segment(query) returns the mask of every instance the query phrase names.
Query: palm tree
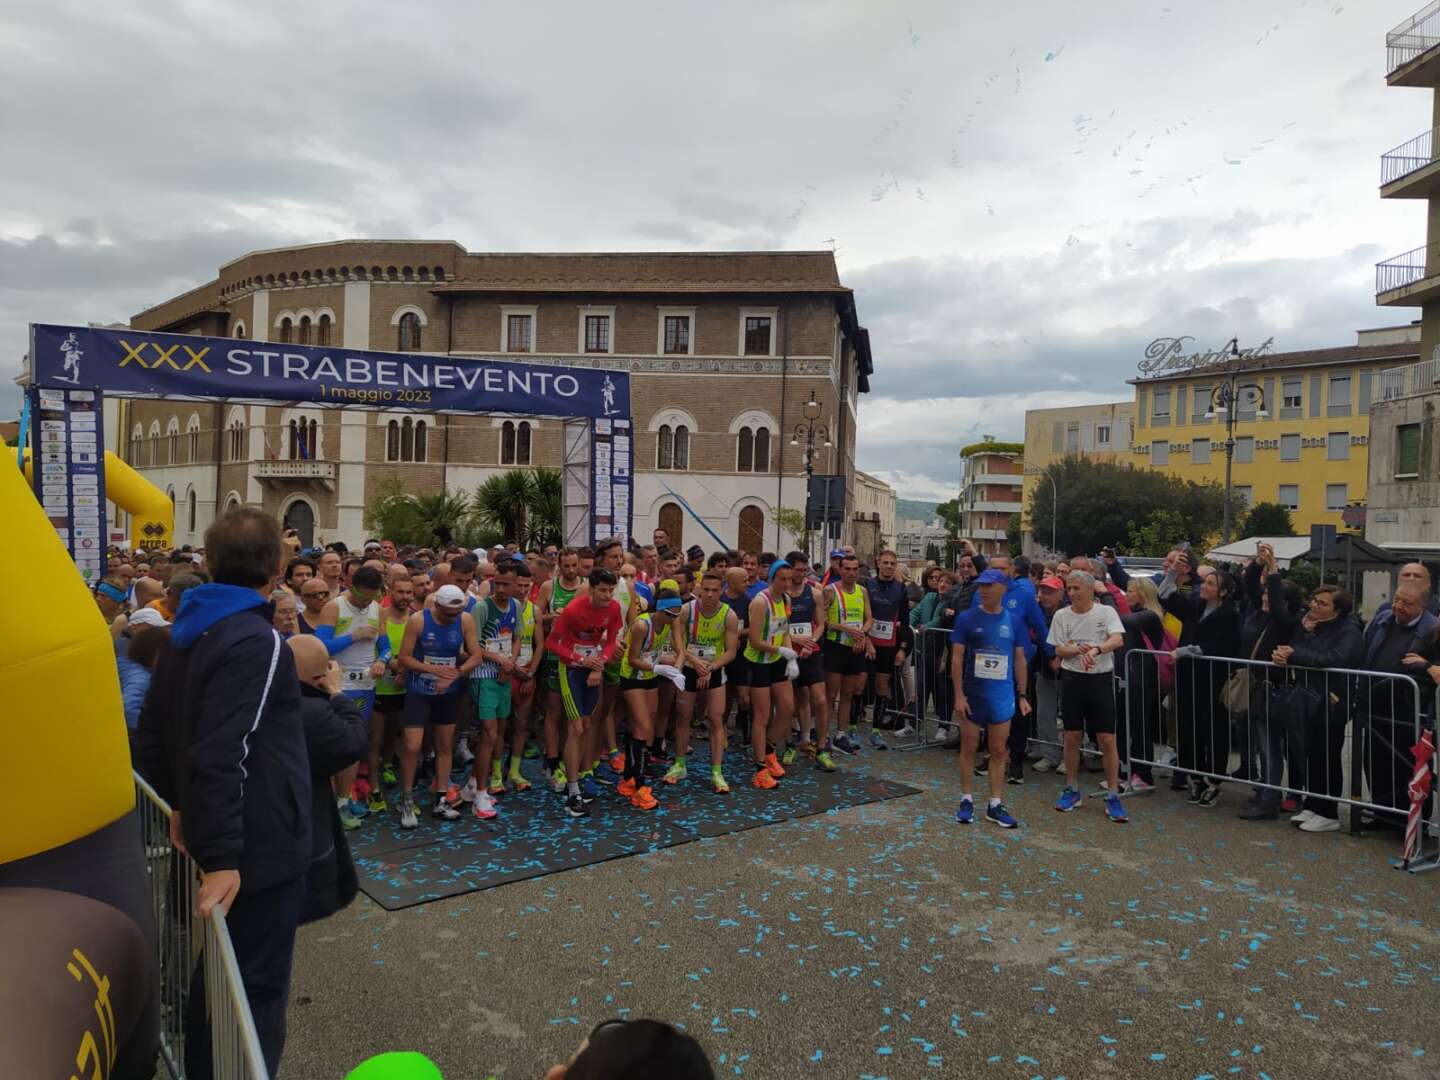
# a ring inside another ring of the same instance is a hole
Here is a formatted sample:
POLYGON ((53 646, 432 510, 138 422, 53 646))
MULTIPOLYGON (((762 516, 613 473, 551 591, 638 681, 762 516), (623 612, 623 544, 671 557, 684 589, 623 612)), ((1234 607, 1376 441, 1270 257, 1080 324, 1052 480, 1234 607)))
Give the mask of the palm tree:
POLYGON ((469 508, 481 525, 499 530, 506 539, 522 544, 527 543, 526 526, 535 492, 535 482, 528 470, 514 469, 488 478, 476 490, 469 508))
POLYGON ((423 533, 426 537, 433 536, 447 546, 453 541, 456 531, 462 528, 470 515, 469 505, 463 496, 441 492, 429 494, 411 496, 417 531, 423 533))
POLYGON ((562 478, 559 470, 540 468, 532 473, 533 489, 529 519, 530 535, 526 540, 527 546, 543 546, 549 543, 561 544, 563 536, 563 515, 562 478))

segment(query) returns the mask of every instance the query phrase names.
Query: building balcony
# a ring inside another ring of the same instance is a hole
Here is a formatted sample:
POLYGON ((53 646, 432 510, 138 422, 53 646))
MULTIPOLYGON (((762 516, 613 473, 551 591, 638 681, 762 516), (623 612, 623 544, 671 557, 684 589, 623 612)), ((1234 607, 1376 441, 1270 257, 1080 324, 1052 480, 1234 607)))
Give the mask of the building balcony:
POLYGON ((1390 31, 1386 36, 1387 60, 1387 83, 1392 86, 1440 87, 1440 38, 1440 0, 1431 2, 1390 31))
POLYGON ((1008 537, 1006 530, 994 529, 969 529, 962 530, 967 538, 974 540, 1006 540, 1008 537))
POLYGON ((999 501, 977 500, 973 502, 966 501, 961 504, 962 509, 966 514, 983 512, 1012 513, 1022 512, 1023 502, 1019 500, 1011 501, 999 501))
POLYGON ((1440 391, 1440 361, 1432 359, 1414 364, 1382 370, 1378 375, 1372 395, 1372 403, 1419 396, 1440 391))
POLYGON ((314 482, 332 491, 335 487, 336 467, 334 462, 309 460, 266 460, 254 462, 255 478, 265 482, 314 482))
POLYGON ((984 484, 1005 484, 1020 486, 1023 482, 1023 475, 1019 473, 1012 474, 982 471, 969 475, 966 479, 966 486, 984 484))
POLYGON ((1381 159, 1382 172, 1380 193, 1382 198, 1427 199, 1440 192, 1440 158, 1436 158, 1436 129, 1431 129, 1383 155, 1381 159))
POLYGON ((1376 303, 1380 306, 1419 306, 1440 296, 1440 268, 1434 269, 1427 266, 1427 247, 1421 247, 1376 264, 1376 303))

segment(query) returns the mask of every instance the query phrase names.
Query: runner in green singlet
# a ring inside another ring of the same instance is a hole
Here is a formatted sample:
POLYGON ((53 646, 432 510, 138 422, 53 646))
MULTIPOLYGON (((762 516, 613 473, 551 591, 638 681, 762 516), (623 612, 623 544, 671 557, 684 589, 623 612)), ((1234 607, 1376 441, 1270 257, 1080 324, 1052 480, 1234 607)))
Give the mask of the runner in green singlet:
POLYGON ((381 633, 388 638, 390 646, 384 674, 375 683, 375 703, 371 718, 368 770, 370 785, 368 807, 371 812, 381 813, 387 810, 384 783, 394 786, 397 780, 390 762, 396 751, 396 740, 400 733, 405 691, 405 672, 399 665, 399 652, 411 611, 413 596, 413 584, 409 577, 392 576, 389 588, 389 604, 381 609, 381 633))
POLYGON ((724 795, 731 790, 722 773, 726 745, 725 718, 726 704, 725 687, 726 667, 737 653, 739 641, 739 621, 733 610, 721 601, 722 575, 710 570, 701 580, 698 598, 683 608, 674 630, 675 650, 684 660, 685 689, 678 697, 675 763, 663 779, 672 785, 686 778, 685 759, 697 697, 704 697, 712 761, 711 778, 713 790, 724 795))

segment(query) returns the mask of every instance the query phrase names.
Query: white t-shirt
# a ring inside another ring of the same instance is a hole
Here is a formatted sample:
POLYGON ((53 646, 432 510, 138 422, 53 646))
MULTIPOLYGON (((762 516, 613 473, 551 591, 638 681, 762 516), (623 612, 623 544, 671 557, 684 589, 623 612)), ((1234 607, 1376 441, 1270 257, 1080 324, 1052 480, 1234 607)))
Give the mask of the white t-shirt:
MULTIPOLYGON (((1096 602, 1083 616, 1069 606, 1058 609, 1053 618, 1047 640, 1049 645, 1103 645, 1112 634, 1123 634, 1123 627, 1119 616, 1113 607, 1096 602)), ((1061 662, 1062 669, 1082 673, 1106 673, 1114 671, 1114 657, 1112 652, 1094 656, 1090 669, 1085 667, 1080 657, 1063 658, 1061 662)))

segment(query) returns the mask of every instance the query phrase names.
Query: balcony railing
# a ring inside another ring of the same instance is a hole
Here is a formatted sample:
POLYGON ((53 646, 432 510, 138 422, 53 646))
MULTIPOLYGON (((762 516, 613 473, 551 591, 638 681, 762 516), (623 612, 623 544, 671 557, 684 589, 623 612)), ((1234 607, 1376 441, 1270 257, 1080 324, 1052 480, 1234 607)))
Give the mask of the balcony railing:
POLYGON ((1392 75, 1399 69, 1440 44, 1440 0, 1433 1, 1390 31, 1386 36, 1387 58, 1387 75, 1392 75))
POLYGON ((304 460, 265 460, 255 462, 256 474, 257 479, 295 479, 333 481, 335 477, 335 463, 326 461, 304 460))
POLYGON ((1386 186, 1405 177, 1435 162, 1436 129, 1431 129, 1383 155, 1381 159, 1382 171, 1381 185, 1386 186))
POLYGON ((1426 278, 1426 248, 1422 246, 1411 251, 1376 264, 1376 295, 1403 288, 1426 278))
POLYGON ((1378 384, 1372 399, 1378 401, 1387 401, 1416 396, 1440 390, 1440 361, 1433 359, 1409 365, 1382 370, 1379 374, 1378 384))

